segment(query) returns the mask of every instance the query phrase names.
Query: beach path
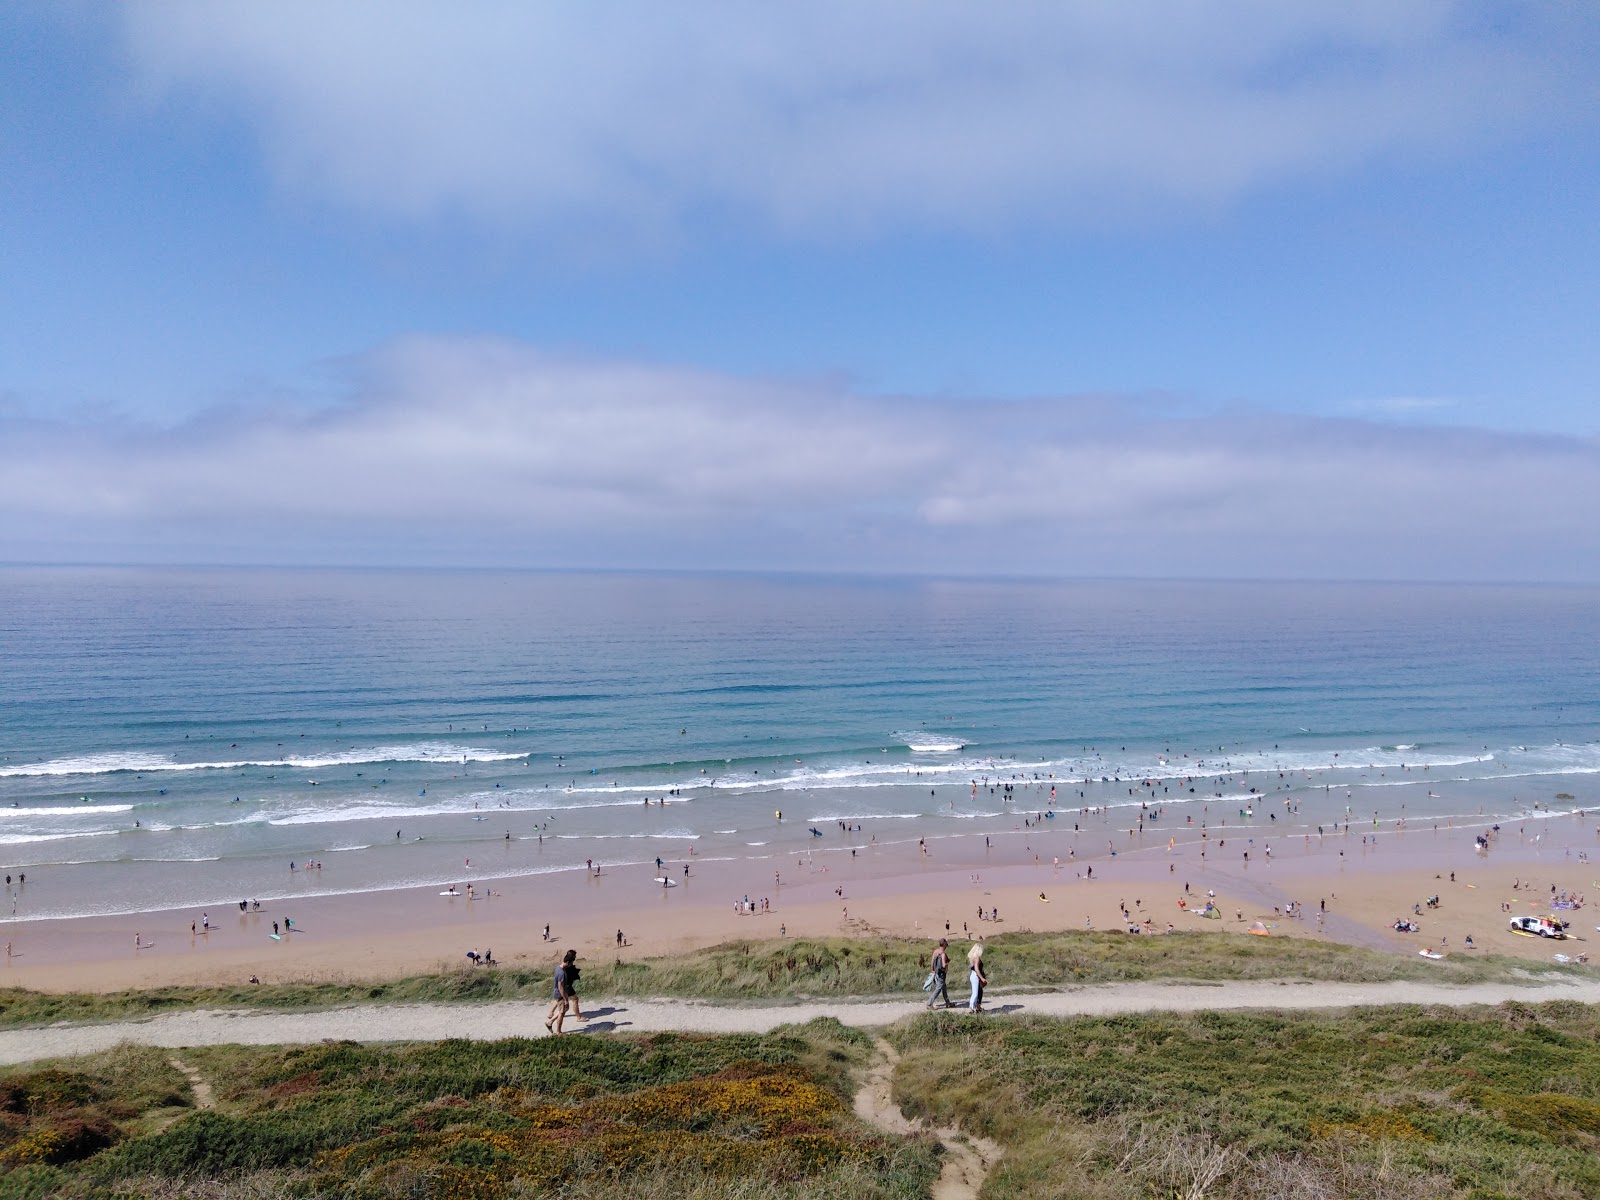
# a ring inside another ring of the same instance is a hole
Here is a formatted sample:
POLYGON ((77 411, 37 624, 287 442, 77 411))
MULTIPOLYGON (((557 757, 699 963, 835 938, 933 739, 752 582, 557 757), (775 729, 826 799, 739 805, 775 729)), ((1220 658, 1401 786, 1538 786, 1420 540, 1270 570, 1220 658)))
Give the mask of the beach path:
POLYGON ((899 1057, 887 1041, 879 1039, 875 1042, 873 1062, 854 1097, 854 1112, 860 1119, 886 1133, 900 1137, 926 1130, 939 1140, 943 1153, 943 1167, 931 1190, 931 1200, 975 1200, 989 1172, 1002 1155, 1002 1147, 990 1139, 972 1136, 955 1127, 927 1127, 920 1121, 907 1118, 892 1097, 892 1079, 899 1057))
MULTIPOLYGON (((363 1005, 328 1010, 290 1011, 233 1009, 172 1012, 140 1020, 74 1024, 0 1031, 0 1063, 9 1064, 95 1052, 127 1041, 170 1049, 204 1045, 238 1044, 261 1045, 313 1043, 331 1039, 376 1042, 503 1039, 511 1036, 542 1037, 546 1004, 542 1001, 471 1004, 363 1005)), ((1561 1000, 1600 1004, 1600 977, 1565 978, 1542 983, 1485 983, 1456 986, 1409 982, 1355 983, 1240 981, 1209 984, 1138 983, 1089 986, 1054 992, 994 994, 988 1014, 974 1018, 958 1008, 948 1014, 951 1020, 1003 1020, 1012 1014, 1051 1016, 1104 1015, 1133 1012, 1265 1009, 1302 1010, 1404 1004, 1459 1006, 1561 1000)), ((828 1016, 854 1027, 882 1027, 920 1011, 921 997, 863 1000, 836 999, 775 1005, 754 1005, 655 999, 596 999, 587 1022, 569 1022, 569 1031, 756 1033, 828 1016)))

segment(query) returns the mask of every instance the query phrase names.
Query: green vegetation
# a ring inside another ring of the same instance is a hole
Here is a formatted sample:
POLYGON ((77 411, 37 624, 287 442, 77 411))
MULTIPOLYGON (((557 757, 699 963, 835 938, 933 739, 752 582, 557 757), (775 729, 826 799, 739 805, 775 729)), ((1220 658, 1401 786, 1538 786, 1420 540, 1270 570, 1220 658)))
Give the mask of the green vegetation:
POLYGON ((0 1197, 205 1197, 477 1200, 529 1196, 791 1200, 822 1194, 898 1200, 925 1195, 937 1168, 937 1150, 929 1141, 884 1139, 849 1114, 853 1072, 868 1058, 870 1040, 829 1020, 761 1037, 568 1038, 370 1048, 350 1043, 267 1049, 231 1047, 185 1050, 183 1063, 213 1083, 215 1106, 198 1112, 186 1078, 159 1051, 131 1048, 1 1078, 0 1197))
POLYGON ((1377 1200, 1575 1200, 1600 1193, 1600 1010, 1568 1001, 1473 1010, 1400 1006, 1338 1014, 1198 1013, 1059 1020, 925 1016, 905 1021, 889 1035, 903 1056, 894 1083, 904 1109, 998 1139, 1007 1151, 984 1192, 985 1200, 1126 1200, 1165 1197, 1265 1200, 1270 1197, 1370 1198, 1377 1200))
MULTIPOLYGON (((871 1037, 827 1019, 761 1036, 599 1036, 367 1046, 346 1042, 287 1048, 220 1046, 169 1052, 139 1046, 0 1073, 0 1199, 123 1200, 516 1200, 523 1197, 642 1200, 793 1200, 820 1195, 902 1200, 928 1195, 940 1154, 929 1137, 885 1137, 854 1118, 849 1099, 872 1056, 871 1037)), ((1461 1010, 1413 1005, 1330 1013, 1158 1013, 1074 1020, 930 1013, 907 1018, 885 1034, 900 1052, 894 1092, 906 1112, 996 1139, 1006 1152, 984 1186, 983 1200, 1575 1200, 1600 1194, 1600 1008, 1562 1001, 1461 1010)))
MULTIPOLYGON (((1014 987, 1154 980, 1302 979, 1349 982, 1413 979, 1458 983, 1584 970, 1488 956, 1432 962, 1310 939, 1250 937, 1242 934, 1184 932, 1152 938, 1096 931, 1047 934, 1003 934, 989 940, 997 967, 1003 962, 999 985, 1014 987)), ((859 937, 735 942, 670 958, 585 963, 583 990, 589 996, 688 996, 726 1000, 771 1000, 915 993, 924 977, 931 939, 859 937)), ((153 989, 102 994, 50 994, 17 989, 0 989, 0 1027, 24 1027, 54 1022, 138 1018, 177 1008, 202 1007, 315 1008, 367 1003, 544 1000, 550 987, 548 970, 501 967, 413 977, 389 982, 153 989)))

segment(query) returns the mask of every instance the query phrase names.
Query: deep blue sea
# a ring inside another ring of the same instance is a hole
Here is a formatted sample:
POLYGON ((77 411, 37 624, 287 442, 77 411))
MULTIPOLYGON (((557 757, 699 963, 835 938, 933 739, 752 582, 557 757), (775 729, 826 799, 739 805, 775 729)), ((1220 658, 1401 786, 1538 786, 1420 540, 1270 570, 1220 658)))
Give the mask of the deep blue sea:
POLYGON ((0 572, 0 854, 30 879, 19 917, 122 912, 279 894, 376 890, 454 880, 475 856, 480 879, 563 870, 596 855, 634 863, 690 841, 709 856, 781 854, 814 823, 849 818, 907 837, 1010 825, 998 779, 1025 784, 1030 808, 1052 805, 1045 787, 1071 788, 1072 804, 1130 804, 1128 781, 1166 780, 1165 803, 1243 791, 1247 779, 1362 813, 1405 793, 1410 812, 1507 814, 1562 791, 1591 806, 1600 776, 1600 591, 1583 588, 1301 583, 991 582, 656 574, 10 567, 0 572), (285 871, 308 859, 325 864, 312 877, 285 871))

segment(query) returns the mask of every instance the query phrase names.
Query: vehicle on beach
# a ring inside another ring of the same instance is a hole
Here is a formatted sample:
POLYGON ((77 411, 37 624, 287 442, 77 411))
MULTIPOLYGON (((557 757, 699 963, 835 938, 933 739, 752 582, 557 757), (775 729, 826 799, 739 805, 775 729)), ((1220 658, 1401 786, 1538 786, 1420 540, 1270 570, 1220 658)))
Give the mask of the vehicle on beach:
POLYGON ((1552 918, 1528 915, 1512 917, 1509 923, 1510 930, 1514 933, 1525 936, 1536 936, 1545 938, 1564 939, 1568 936, 1566 932, 1567 923, 1552 918))

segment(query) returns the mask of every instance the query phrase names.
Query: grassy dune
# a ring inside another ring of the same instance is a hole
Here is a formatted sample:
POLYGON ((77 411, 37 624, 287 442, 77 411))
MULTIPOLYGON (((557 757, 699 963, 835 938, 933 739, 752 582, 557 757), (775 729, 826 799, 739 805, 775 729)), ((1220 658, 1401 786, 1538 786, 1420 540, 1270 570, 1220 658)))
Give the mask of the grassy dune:
MULTIPOLYGON (((223 1046, 169 1051, 138 1047, 0 1072, 0 1197, 44 1200, 516 1200, 520 1197, 641 1200, 796 1200, 818 1196, 903 1200, 928 1195, 940 1152, 927 1136, 886 1137, 856 1120, 849 1099, 871 1057, 871 1036, 824 1019, 760 1036, 615 1036, 375 1046, 344 1042, 285 1048, 223 1046)), ((1465 1010, 1404 1006, 1337 1014, 1211 1013, 1060 1019, 929 1014, 907 1018, 886 1033, 900 1053, 894 1093, 906 1111, 997 1139, 1006 1152, 981 1192, 984 1200, 1572 1200, 1600 1195, 1600 1009, 1565 1002, 1465 1010)))
POLYGON ((1154 1196, 1250 1200, 1291 1197, 1367 1200, 1575 1200, 1600 1193, 1600 1009, 1567 1002, 1466 1011, 1399 1006, 1351 1015, 1226 1013, 1042 1020, 914 1018, 890 1035, 902 1054, 895 1090, 905 1109, 989 1135, 1008 1147, 985 1192, 986 1200, 1129 1200, 1154 1196))
POLYGON ((339 1197, 343 1200, 490 1200, 521 1196, 796 1200, 816 1194, 899 1200, 925 1195, 938 1166, 935 1147, 923 1139, 885 1139, 859 1123, 849 1110, 853 1071, 866 1059, 870 1041, 830 1021, 762 1037, 572 1038, 371 1048, 348 1043, 284 1049, 224 1047, 183 1051, 183 1064, 213 1083, 214 1105, 200 1112, 186 1078, 163 1052, 130 1047, 53 1067, 10 1073, 0 1084, 0 1195, 11 1197, 205 1197, 211 1200, 339 1197))
MULTIPOLYGON (((1457 983, 1561 972, 1561 968, 1490 956, 1432 962, 1326 942, 1217 933, 1178 933, 1150 938, 1100 932, 1002 935, 987 940, 997 987, 1057 987, 1061 985, 1153 980, 1303 979, 1347 982, 1416 979, 1457 983)), ((582 991, 589 996, 675 996, 754 1001, 915 993, 925 974, 931 939, 862 938, 743 940, 671 958, 585 962, 582 991)), ((98 994, 51 994, 18 989, 0 989, 0 1027, 25 1027, 65 1020, 86 1021, 139 1017, 183 1007, 316 1008, 368 1003, 484 1001, 545 998, 550 985, 548 969, 469 969, 377 983, 351 981, 268 986, 180 987, 98 994)))

